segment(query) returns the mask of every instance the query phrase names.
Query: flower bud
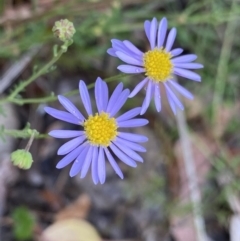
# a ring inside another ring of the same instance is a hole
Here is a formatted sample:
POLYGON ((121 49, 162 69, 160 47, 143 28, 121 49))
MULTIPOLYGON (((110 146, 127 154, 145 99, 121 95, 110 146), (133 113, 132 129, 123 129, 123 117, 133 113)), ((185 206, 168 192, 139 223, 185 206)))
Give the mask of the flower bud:
POLYGON ((73 23, 66 19, 61 19, 60 21, 56 21, 54 26, 52 30, 55 36, 61 40, 61 41, 65 42, 71 40, 76 31, 74 27, 73 23))
POLYGON ((22 169, 29 169, 31 166, 33 161, 32 156, 30 152, 23 149, 19 149, 11 153, 11 160, 13 164, 13 165, 17 166, 22 169))

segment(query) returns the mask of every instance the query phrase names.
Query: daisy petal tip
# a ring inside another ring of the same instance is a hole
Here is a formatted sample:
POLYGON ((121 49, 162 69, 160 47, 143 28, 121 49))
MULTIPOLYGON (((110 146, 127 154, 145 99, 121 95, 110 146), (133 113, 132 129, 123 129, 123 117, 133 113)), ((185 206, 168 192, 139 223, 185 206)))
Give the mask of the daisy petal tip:
POLYGON ((46 106, 45 108, 44 106, 44 110, 47 114, 49 112, 49 108, 51 107, 46 106))
POLYGON ((195 96, 194 98, 194 95, 190 96, 187 98, 190 100, 194 100, 195 96))
POLYGON ((93 180, 93 182, 96 186, 98 183, 98 181, 97 180, 93 180))
POLYGON ((63 153, 61 149, 60 148, 57 152, 57 155, 65 155, 67 153, 63 153))
POLYGON ((79 88, 81 88, 87 85, 85 83, 83 80, 80 80, 79 83, 79 88))
POLYGON ((197 78, 196 79, 197 82, 201 82, 201 77, 197 78))
POLYGON ((62 165, 58 163, 56 166, 57 169, 62 169, 64 167, 62 165))
POLYGON ((69 175, 71 178, 75 176, 74 174, 70 172, 69 175))
POLYGON ((118 175, 123 181, 124 177, 122 173, 121 176, 119 173, 118 175))
POLYGON ((102 82, 103 81, 101 77, 97 77, 96 82, 102 82))
POLYGON ((120 66, 118 66, 117 69, 122 72, 122 67, 120 66))
POLYGON ((105 182, 105 180, 100 180, 100 184, 104 184, 105 182))
POLYGON ((138 162, 143 163, 145 161, 142 159, 140 160, 139 158, 138 162))
POLYGON ((131 92, 128 97, 129 98, 133 98, 135 95, 134 96, 132 92, 131 92))
POLYGON ((47 135, 51 136, 53 136, 51 135, 55 132, 53 130, 47 133, 49 134, 47 135))
POLYGON ((141 115, 145 114, 146 110, 145 108, 142 108, 140 112, 140 116, 141 115))
POLYGON ((137 167, 137 163, 133 163, 135 164, 131 165, 131 167, 136 168, 137 167))

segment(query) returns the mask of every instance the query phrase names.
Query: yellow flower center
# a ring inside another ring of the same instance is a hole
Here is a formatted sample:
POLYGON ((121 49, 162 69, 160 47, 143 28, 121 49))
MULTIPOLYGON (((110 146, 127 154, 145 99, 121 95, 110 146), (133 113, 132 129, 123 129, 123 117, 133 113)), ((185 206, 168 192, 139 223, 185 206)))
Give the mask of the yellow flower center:
POLYGON ((151 79, 156 82, 164 82, 171 76, 173 68, 173 65, 170 59, 171 59, 171 54, 164 49, 162 48, 156 48, 154 49, 149 51, 145 53, 143 58, 145 70, 146 70, 146 76, 147 76, 151 79))
POLYGON ((88 140, 92 145, 96 145, 105 146, 105 147, 109 146, 111 141, 115 139, 117 135, 117 123, 115 118, 110 118, 108 113, 103 112, 99 114, 97 113, 93 116, 89 116, 89 117, 83 124, 84 129, 88 140))

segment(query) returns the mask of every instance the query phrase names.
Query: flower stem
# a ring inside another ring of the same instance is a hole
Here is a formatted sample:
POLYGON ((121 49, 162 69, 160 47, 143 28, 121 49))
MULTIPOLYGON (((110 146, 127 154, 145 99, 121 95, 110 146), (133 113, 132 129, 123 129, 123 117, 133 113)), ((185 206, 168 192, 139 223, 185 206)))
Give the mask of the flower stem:
POLYGON ((16 88, 10 95, 5 98, 0 100, 0 103, 11 102, 17 104, 22 105, 21 100, 22 99, 14 98, 30 84, 35 80, 42 75, 47 73, 50 67, 61 57, 63 53, 65 53, 72 42, 68 41, 70 42, 65 42, 61 47, 58 53, 45 65, 39 70, 26 80, 19 84, 16 88))

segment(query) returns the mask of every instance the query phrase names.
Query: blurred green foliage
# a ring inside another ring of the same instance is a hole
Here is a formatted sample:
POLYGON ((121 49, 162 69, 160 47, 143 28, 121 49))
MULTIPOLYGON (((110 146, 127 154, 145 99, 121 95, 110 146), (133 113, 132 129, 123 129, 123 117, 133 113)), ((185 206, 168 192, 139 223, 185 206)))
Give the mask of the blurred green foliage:
POLYGON ((16 207, 18 208, 14 209, 11 216, 12 216, 14 222, 13 231, 16 240, 23 241, 31 239, 33 236, 33 231, 35 224, 34 216, 32 214, 26 207, 16 207))

